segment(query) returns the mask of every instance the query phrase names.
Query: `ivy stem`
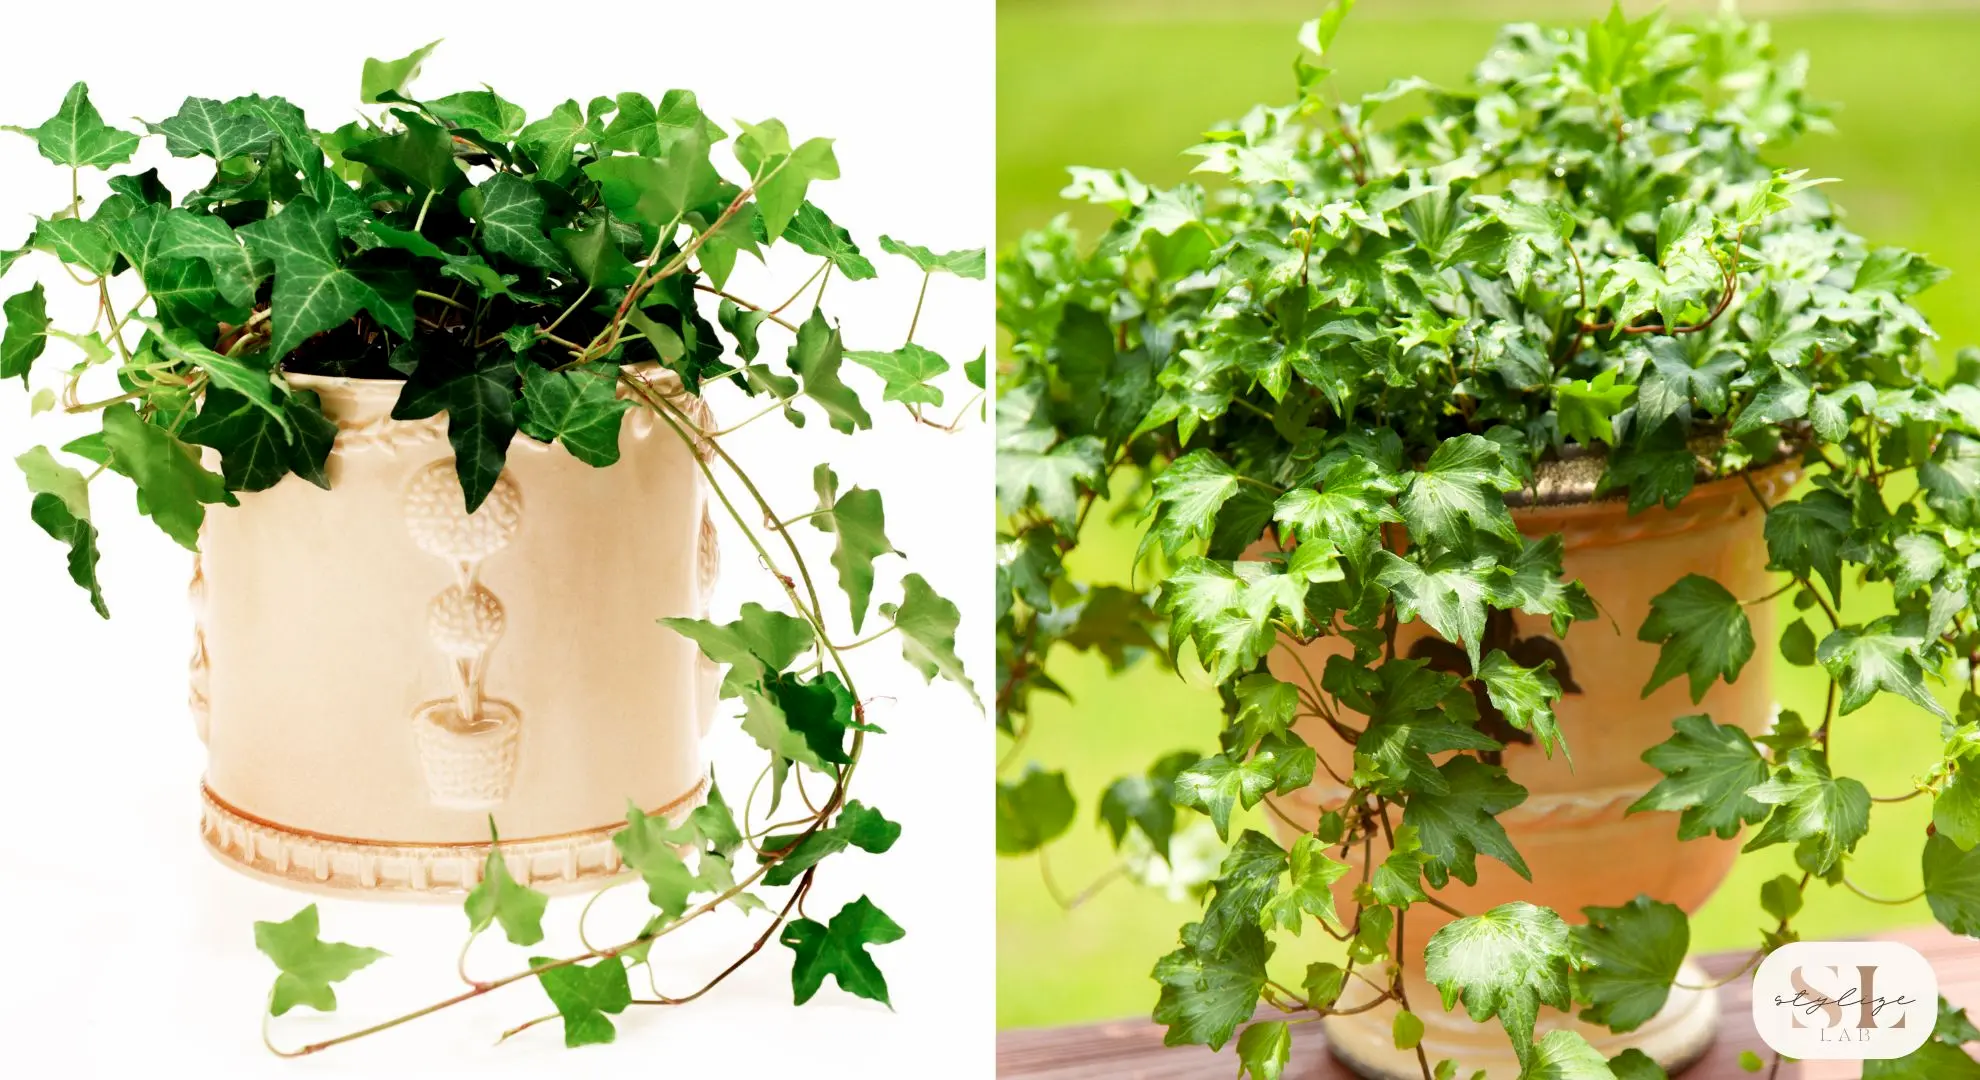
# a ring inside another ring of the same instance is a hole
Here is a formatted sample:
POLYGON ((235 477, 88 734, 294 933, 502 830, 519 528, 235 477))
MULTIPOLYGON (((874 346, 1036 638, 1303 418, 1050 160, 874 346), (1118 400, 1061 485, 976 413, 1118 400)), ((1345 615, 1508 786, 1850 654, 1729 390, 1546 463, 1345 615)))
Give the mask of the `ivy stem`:
POLYGON ((1674 980, 1672 985, 1678 988, 1696 991, 1715 989, 1729 984, 1741 978, 1762 960, 1766 954, 1765 949, 1756 949, 1737 969, 1719 978, 1695 985, 1674 980))
POLYGON ((546 336, 554 332, 593 292, 593 287, 587 284, 579 296, 556 317, 549 325, 542 328, 539 333, 546 336))
POLYGON ((845 644, 835 645, 836 649, 841 652, 848 651, 881 639, 893 632, 897 627, 891 623, 889 626, 872 634, 845 644))
POLYGON ((1036 851, 1041 880, 1050 898, 1065 912, 1074 911, 1095 897, 1109 885, 1127 875, 1126 863, 1118 863, 1103 873, 1076 894, 1068 896, 1063 892, 1051 870, 1046 848, 1042 846, 1036 851))
POLYGON ((422 231, 425 218, 433 200, 435 194, 434 190, 429 190, 416 217, 413 232, 418 233, 422 231))
POLYGON ((776 411, 784 406, 784 402, 779 400, 738 422, 725 428, 707 434, 707 438, 714 438, 730 434, 748 426, 755 421, 776 411))
POLYGON ((1851 879, 1846 876, 1841 880, 1847 889, 1865 900, 1882 905, 1897 906, 1908 904, 1922 898, 1925 894, 1922 887, 1918 892, 1906 897, 1898 898, 1885 897, 1870 893, 1859 886, 1851 879))
POLYGON ((918 323, 932 275, 932 271, 925 270, 908 331, 905 339, 906 343, 912 343, 916 331, 918 327, 918 323))
POLYGON ((831 266, 831 262, 828 258, 782 303, 767 313, 773 317, 777 316, 796 302, 817 278, 831 266))
POLYGON ((472 310, 467 306, 448 296, 425 290, 415 290, 416 297, 434 300, 453 308, 464 311, 472 310))
POLYGON ((456 967, 458 976, 462 982, 471 987, 478 987, 482 985, 480 981, 472 978, 467 972, 466 963, 469 951, 481 933, 481 929, 474 929, 469 933, 458 954, 456 967))
POLYGON ((587 949, 594 949, 593 945, 589 939, 586 931, 587 921, 593 907, 601 897, 624 882, 615 882, 593 892, 581 909, 577 922, 577 932, 581 945, 587 949))
POLYGON ((816 293, 813 303, 814 314, 822 305, 822 301, 825 290, 831 278, 832 265, 828 262, 820 276, 816 293))
POLYGON ((773 312, 724 290, 697 282, 694 287, 698 291, 711 294, 736 304, 740 307, 762 313, 771 321, 784 328, 794 332, 799 328, 773 312))

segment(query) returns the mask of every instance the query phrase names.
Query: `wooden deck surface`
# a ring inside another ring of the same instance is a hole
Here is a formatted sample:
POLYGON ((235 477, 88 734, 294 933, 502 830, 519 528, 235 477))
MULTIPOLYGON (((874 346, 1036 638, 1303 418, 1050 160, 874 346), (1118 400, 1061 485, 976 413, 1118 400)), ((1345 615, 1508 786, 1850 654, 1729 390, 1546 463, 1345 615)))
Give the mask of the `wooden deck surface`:
MULTIPOLYGON (((1235 1054, 1228 1045, 1220 1055, 1199 1047, 1164 1048, 1162 1028, 1143 1018, 1072 1027, 1005 1031, 998 1038, 998 1077, 1028 1080, 1231 1080, 1237 1070, 1235 1054)), ((1881 935, 1906 942, 1925 954, 1938 975, 1942 995, 1980 1020, 1980 941, 1954 936, 1936 927, 1881 935)), ((1737 979, 1720 989, 1721 1025, 1714 1047, 1701 1061, 1681 1074, 1686 1080, 1749 1080, 1754 1075, 1741 1070, 1737 1060, 1744 1049, 1771 1056, 1751 1027, 1748 979, 1737 979)), ((1353 1080, 1353 1074, 1332 1058, 1315 1028, 1307 1028, 1294 1041, 1288 1080, 1353 1080)), ((1859 1062, 1805 1062, 1782 1067, 1781 1080, 1844 1080, 1860 1075, 1859 1062)), ((1721 954, 1702 958, 1701 965, 1715 977, 1729 973, 1746 958, 1746 954, 1721 954)))

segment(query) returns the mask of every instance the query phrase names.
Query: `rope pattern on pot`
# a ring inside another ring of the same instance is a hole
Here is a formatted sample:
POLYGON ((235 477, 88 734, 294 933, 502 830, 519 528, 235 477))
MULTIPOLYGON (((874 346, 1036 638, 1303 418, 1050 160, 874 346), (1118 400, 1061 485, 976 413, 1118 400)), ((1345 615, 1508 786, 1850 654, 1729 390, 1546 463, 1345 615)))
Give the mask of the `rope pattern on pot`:
MULTIPOLYGON (((449 893, 467 891, 477 884, 491 847, 488 843, 429 844, 370 842, 289 828, 237 809, 202 785, 202 833, 214 853, 250 871, 306 887, 409 893, 449 893)), ((500 847, 512 878, 531 887, 576 887, 616 876, 624 866, 611 837, 626 826, 620 822, 578 832, 519 840, 504 839, 500 847)), ((686 792, 648 814, 677 821, 706 798, 707 781, 704 777, 686 792)))

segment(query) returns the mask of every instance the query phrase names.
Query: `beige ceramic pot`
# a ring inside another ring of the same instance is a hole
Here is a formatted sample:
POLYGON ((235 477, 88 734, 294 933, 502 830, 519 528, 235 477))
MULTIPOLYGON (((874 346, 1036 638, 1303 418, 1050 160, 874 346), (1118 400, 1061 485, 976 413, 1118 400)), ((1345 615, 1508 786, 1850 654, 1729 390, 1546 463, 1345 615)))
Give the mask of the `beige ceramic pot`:
MULTIPOLYGON (((1584 459, 1544 469, 1537 495, 1513 516, 1528 537, 1564 534, 1564 573, 1584 584, 1605 615, 1575 625, 1564 639, 1555 639, 1545 618, 1502 614, 1496 630, 1525 664, 1550 654, 1565 692, 1555 709, 1574 764, 1527 744, 1508 744, 1501 763, 1531 795, 1499 819, 1534 874, 1530 883, 1496 860, 1480 856, 1475 887, 1453 880, 1441 896, 1462 912, 1477 913, 1517 899, 1545 905, 1576 921, 1584 905, 1621 906, 1644 892, 1694 913, 1723 880, 1737 852, 1736 841, 1677 840, 1675 817, 1665 813, 1624 814, 1662 776, 1640 756, 1670 736, 1672 719, 1699 712, 1758 734, 1769 724, 1774 707, 1764 658, 1748 664, 1734 684, 1716 683, 1695 706, 1682 676, 1642 699, 1660 649, 1635 637, 1653 597, 1689 573, 1713 577, 1742 599, 1763 596, 1772 586, 1762 529, 1765 516, 1742 477, 1700 484, 1675 511, 1656 507, 1631 516, 1622 500, 1591 498, 1600 463, 1584 459)), ((1427 1029, 1422 1044, 1430 1060, 1456 1059, 1461 1077, 1483 1068, 1490 1080, 1512 1080, 1520 1070, 1498 1021, 1473 1024, 1460 1007, 1447 1014, 1420 970, 1421 944, 1451 917, 1428 905, 1414 905, 1408 914, 1412 955, 1405 966, 1405 989, 1427 1029)), ((1675 989, 1662 1013, 1622 1036, 1543 1008, 1538 1029, 1575 1028, 1607 1057, 1636 1046, 1674 1072, 1704 1052, 1714 1035, 1717 1010, 1714 992, 1675 989)), ((1393 1004, 1358 1014, 1328 1017, 1322 1024, 1333 1051, 1363 1076, 1401 1079, 1421 1076, 1414 1053, 1395 1050, 1392 1036, 1393 1004)), ((1323 805, 1338 805, 1346 794, 1322 773, 1320 782, 1277 804, 1289 817, 1311 826, 1323 805)), ((1321 724, 1300 732, 1342 776, 1352 770, 1351 750, 1321 724)), ((1398 633, 1398 655, 1448 655, 1453 651, 1415 622, 1398 633)), ((1772 503, 1798 478, 1790 467, 1776 467, 1751 476, 1772 503)), ((1748 608, 1756 643, 1774 641, 1770 607, 1748 608)), ((1317 672, 1337 646, 1324 638, 1301 652, 1306 664, 1317 672)), ((1299 669, 1281 649, 1272 668, 1283 679, 1299 681, 1299 669)), ((1373 994, 1355 983, 1341 1000, 1345 1008, 1373 994)), ((1707 980, 1688 962, 1678 981, 1698 987, 1707 980)), ((1344 879, 1338 900, 1345 905, 1350 881, 1344 879)), ((1288 843, 1292 830, 1275 819, 1288 843)), ((1379 837, 1374 858, 1387 854, 1379 837)))
MULTIPOLYGON (((400 382, 290 376, 292 386, 316 391, 338 430, 326 492, 292 476, 207 517, 192 589, 197 629, 190 701, 209 754, 202 825, 209 849, 231 866, 293 886, 407 897, 472 888, 488 855, 490 816, 499 828, 511 874, 540 888, 573 888, 622 871, 611 837, 630 801, 649 813, 683 814, 704 795, 699 743, 715 706, 713 671, 689 641, 658 624, 662 616, 705 616, 718 558, 698 461, 673 431, 642 408, 626 414, 618 464, 594 469, 560 448, 517 435, 503 475, 476 514, 466 514, 442 417, 406 423, 389 419, 400 382)), ((706 410, 666 372, 650 380, 692 416, 706 410)))

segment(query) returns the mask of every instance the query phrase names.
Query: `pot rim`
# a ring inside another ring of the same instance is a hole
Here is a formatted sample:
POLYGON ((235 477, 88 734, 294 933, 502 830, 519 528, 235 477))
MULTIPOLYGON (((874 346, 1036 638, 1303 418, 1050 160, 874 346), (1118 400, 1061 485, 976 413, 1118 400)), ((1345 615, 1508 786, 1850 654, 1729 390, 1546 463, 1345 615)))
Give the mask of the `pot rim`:
MULTIPOLYGON (((1505 502, 1513 512, 1559 510, 1627 502, 1629 490, 1625 487, 1597 494, 1596 489, 1607 465, 1609 454, 1579 446, 1563 447, 1560 455, 1535 463, 1533 483, 1505 494, 1505 502)), ((1727 472, 1715 472, 1704 466, 1703 453, 1724 444, 1721 437, 1693 439, 1689 447, 1699 458, 1692 490, 1685 495, 1678 508, 1700 495, 1743 477, 1768 478, 1781 471, 1800 471, 1800 446, 1786 440, 1779 444, 1773 459, 1727 472)))

